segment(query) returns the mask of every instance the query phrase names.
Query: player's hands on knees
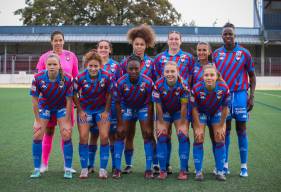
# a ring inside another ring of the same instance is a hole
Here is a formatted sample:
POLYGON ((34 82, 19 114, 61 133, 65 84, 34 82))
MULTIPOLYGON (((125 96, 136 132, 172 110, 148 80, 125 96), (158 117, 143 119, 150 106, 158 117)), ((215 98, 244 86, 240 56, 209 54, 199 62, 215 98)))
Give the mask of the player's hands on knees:
POLYGON ((41 129, 41 125, 40 121, 36 120, 35 120, 33 125, 33 129, 36 130, 41 129))
POLYGON ((196 128, 194 132, 195 134, 194 135, 195 137, 195 141, 199 142, 203 142, 204 133, 204 129, 203 129, 199 127, 197 128, 196 128))
POLYGON ((105 111, 101 113, 101 122, 104 123, 108 122, 109 113, 106 111, 105 111))
POLYGON ((216 130, 215 133, 215 137, 218 139, 216 140, 223 141, 225 140, 225 129, 226 128, 222 127, 221 128, 216 130))
POLYGON ((157 137, 161 136, 159 135, 167 134, 167 131, 165 127, 160 124, 157 128, 157 137))
POLYGON ((183 126, 180 126, 177 131, 177 134, 181 133, 185 135, 186 137, 188 133, 186 126, 185 128, 184 124, 185 125, 184 123, 183 126))
POLYGON ((88 121, 87 120, 87 115, 83 110, 79 110, 78 113, 79 119, 84 122, 88 121))

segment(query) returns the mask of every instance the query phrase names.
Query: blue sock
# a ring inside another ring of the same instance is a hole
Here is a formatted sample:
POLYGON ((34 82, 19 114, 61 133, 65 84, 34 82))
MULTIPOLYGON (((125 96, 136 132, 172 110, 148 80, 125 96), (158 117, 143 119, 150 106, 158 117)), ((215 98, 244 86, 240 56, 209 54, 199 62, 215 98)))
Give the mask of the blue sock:
POLYGON ((203 158, 204 154, 203 143, 198 143, 194 142, 193 147, 193 156, 194 162, 196 173, 202 171, 203 158))
POLYGON ((151 170, 152 165, 153 153, 153 144, 151 140, 145 140, 144 143, 144 147, 146 159, 146 170, 151 170))
POLYGON ((153 165, 158 165, 157 151, 157 147, 155 146, 153 146, 153 165))
POLYGON ((87 168, 88 161, 88 157, 89 153, 88 144, 79 144, 79 150, 80 162, 82 169, 87 168))
POLYGON ((242 131, 238 132, 238 141, 240 154, 240 158, 241 164, 246 164, 248 159, 248 139, 246 131, 242 131))
POLYGON ((114 146, 114 151, 115 163, 115 167, 117 170, 121 170, 122 156, 122 155, 124 148, 124 141, 122 140, 116 140, 114 146))
POLYGON ((171 139, 172 138, 168 137, 167 146, 167 159, 166 163, 167 165, 166 164, 167 168, 170 164, 171 153, 172 147, 171 139))
POLYGON ((109 149, 110 151, 109 146, 109 144, 108 143, 104 145, 101 144, 100 147, 100 168, 104 169, 108 168, 107 167, 109 156, 109 149))
POLYGON ((166 135, 161 135, 158 137, 157 148, 157 155, 160 167, 160 168, 162 171, 166 171, 167 159, 167 146, 168 136, 166 135))
POLYGON ((95 158, 97 149, 97 145, 89 145, 89 162, 88 166, 91 168, 93 168, 95 163, 95 158))
POLYGON ((186 171, 188 165, 189 155, 189 151, 190 145, 189 138, 182 133, 179 133, 178 136, 179 146, 179 150, 178 152, 180 160, 180 170, 182 171, 186 171))
POLYGON ((64 155, 65 167, 67 168, 71 168, 72 166, 73 153, 73 149, 72 140, 70 139, 66 141, 64 141, 64 155))
POLYGON ((225 146, 224 142, 220 142, 222 143, 216 143, 215 151, 215 155, 216 167, 217 171, 223 171, 224 164, 225 160, 225 146))
POLYGON ((124 152, 125 159, 126 163, 126 165, 132 165, 132 159, 134 150, 132 149, 125 149, 124 152))
POLYGON ((228 156, 229 152, 230 138, 230 130, 226 128, 225 144, 226 152, 226 157, 225 162, 228 162, 228 158, 229 154, 228 156))
POLYGON ((110 145, 110 150, 112 162, 112 168, 114 169, 115 168, 115 164, 114 151, 114 145, 110 145))
POLYGON ((41 164, 42 148, 42 140, 33 140, 32 147, 32 152, 34 167, 35 168, 39 169, 41 164))

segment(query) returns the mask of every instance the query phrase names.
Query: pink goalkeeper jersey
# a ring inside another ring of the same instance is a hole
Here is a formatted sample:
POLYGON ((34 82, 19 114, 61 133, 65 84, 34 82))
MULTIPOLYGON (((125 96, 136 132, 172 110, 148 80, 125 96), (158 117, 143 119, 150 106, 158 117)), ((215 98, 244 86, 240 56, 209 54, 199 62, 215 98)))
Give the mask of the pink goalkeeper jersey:
MULTIPOLYGON (((76 56, 73 52, 67 50, 63 50, 61 54, 59 54, 61 66, 62 66, 63 71, 67 73, 73 77, 73 78, 77 76, 79 72, 78 69, 78 60, 76 56)), ((53 53, 53 51, 49 51, 41 55, 37 64, 36 69, 40 72, 46 69, 46 61, 49 54, 53 53)))

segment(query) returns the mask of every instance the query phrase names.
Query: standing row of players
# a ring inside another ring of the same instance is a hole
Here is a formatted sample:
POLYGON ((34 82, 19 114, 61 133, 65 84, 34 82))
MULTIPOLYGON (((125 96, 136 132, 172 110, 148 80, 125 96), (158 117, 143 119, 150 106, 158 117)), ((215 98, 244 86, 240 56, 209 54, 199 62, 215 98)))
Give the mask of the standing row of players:
POLYGON ((145 178, 153 178, 152 165, 155 172, 160 164, 159 179, 165 179, 171 171, 170 163, 171 145, 171 124, 175 124, 179 145, 180 170, 178 178, 184 180, 188 178, 187 174, 190 145, 188 134, 190 121, 193 125, 194 137, 193 152, 196 175, 195 180, 203 180, 202 166, 203 156, 204 128, 207 124, 210 129, 210 133, 216 165, 216 179, 225 180, 228 173, 228 158, 229 136, 231 125, 231 117, 235 118, 239 144, 241 163, 241 176, 247 176, 247 166, 248 142, 246 132, 246 123, 248 119, 248 111, 252 110, 255 85, 254 65, 248 51, 235 42, 235 27, 229 23, 224 26, 222 33, 224 45, 213 53, 213 60, 210 59, 211 49, 208 43, 202 42, 197 45, 197 58, 196 62, 192 55, 181 50, 181 34, 175 31, 168 33, 168 45, 169 49, 152 59, 145 54, 146 48, 154 46, 155 38, 153 30, 147 24, 131 29, 128 33, 128 39, 133 47, 133 55, 125 59, 119 64, 108 57, 112 52, 111 43, 105 40, 98 42, 96 50, 92 50, 85 55, 86 61, 86 70, 78 75, 78 64, 76 56, 71 52, 63 50, 64 38, 62 32, 54 32, 51 37, 53 50, 46 53, 41 57, 37 66, 39 73, 35 75, 31 90, 35 118, 33 144, 32 149, 35 169, 31 177, 40 177, 40 172, 48 171, 48 161, 52 145, 53 133, 57 120, 61 130, 65 169, 65 178, 71 178, 73 173, 72 164, 73 149, 71 138, 72 128, 74 124, 74 108, 72 102, 73 97, 77 110, 77 120, 79 131, 79 155, 82 168, 80 178, 87 178, 89 173, 94 171, 95 154, 97 149, 97 140, 100 136, 100 163, 99 178, 108 178, 106 169, 110 150, 112 159, 113 177, 117 178, 121 177, 121 159, 124 151, 126 162, 126 167, 123 173, 130 173, 132 169, 133 143, 136 124, 136 119, 140 121, 143 138, 146 159, 145 178), (152 125, 154 111, 153 102, 156 103, 156 111, 157 117, 156 126, 152 125), (246 93, 249 87, 248 76, 250 77, 250 94, 246 93), (156 131, 156 140, 153 135, 154 127, 156 131), (89 142, 89 132, 92 136, 89 142), (71 78, 75 78, 73 84, 71 78), (41 165, 41 156, 43 160, 41 165))

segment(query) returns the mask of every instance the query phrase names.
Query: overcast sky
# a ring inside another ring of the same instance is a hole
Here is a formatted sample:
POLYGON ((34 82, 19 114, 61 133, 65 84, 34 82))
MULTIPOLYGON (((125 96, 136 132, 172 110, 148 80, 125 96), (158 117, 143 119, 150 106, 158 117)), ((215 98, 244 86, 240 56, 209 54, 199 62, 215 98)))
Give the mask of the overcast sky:
MULTIPOLYGON (((253 27, 253 0, 169 0, 174 6, 182 15, 182 23, 190 23, 190 21, 194 20, 197 26, 212 26, 215 21, 217 26, 221 26, 229 21, 233 23, 238 27, 253 27)), ((10 26, 17 25, 22 25, 22 22, 18 20, 20 17, 13 14, 14 11, 25 6, 25 0, 8 0, 1 3, 0 8, 0 26, 4 26, 6 25, 10 26)))

